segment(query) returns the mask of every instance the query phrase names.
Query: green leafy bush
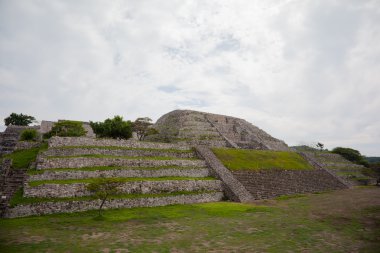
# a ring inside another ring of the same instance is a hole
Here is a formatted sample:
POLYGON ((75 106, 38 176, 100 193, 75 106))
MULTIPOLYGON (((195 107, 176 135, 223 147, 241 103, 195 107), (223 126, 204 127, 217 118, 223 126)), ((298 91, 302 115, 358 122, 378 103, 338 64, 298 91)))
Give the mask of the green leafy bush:
POLYGON ((92 128, 97 137, 108 137, 116 139, 119 138, 123 139, 127 139, 131 137, 132 135, 132 123, 129 121, 124 121, 122 116, 116 116, 112 119, 107 119, 103 122, 90 122, 90 125, 92 128))
POLYGON ((28 129, 24 130, 21 134, 20 139, 22 141, 36 141, 38 136, 38 134, 36 130, 34 129, 28 129))
POLYGON ((82 122, 76 121, 70 121, 66 120, 64 121, 60 121, 54 124, 54 125, 51 131, 45 134, 44 133, 44 138, 50 138, 51 136, 72 137, 76 137, 83 136, 87 133, 86 132, 82 125, 82 122))
POLYGON ((332 153, 338 154, 342 156, 346 159, 357 164, 363 165, 367 167, 369 167, 369 164, 361 154, 359 151, 354 149, 341 147, 337 147, 332 150, 332 153))

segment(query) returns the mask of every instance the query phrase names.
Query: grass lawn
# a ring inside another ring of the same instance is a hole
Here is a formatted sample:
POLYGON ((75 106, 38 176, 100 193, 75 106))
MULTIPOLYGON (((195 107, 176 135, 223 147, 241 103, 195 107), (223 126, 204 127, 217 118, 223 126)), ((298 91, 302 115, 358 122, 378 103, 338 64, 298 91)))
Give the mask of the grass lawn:
POLYGON ((215 154, 222 162, 225 166, 231 170, 251 170, 272 169, 303 170, 312 169, 312 166, 302 157, 298 154, 294 152, 277 151, 263 150, 247 150, 239 149, 217 148, 213 148, 212 150, 215 154))
POLYGON ((0 252, 166 252, 334 252, 379 252, 380 244, 380 188, 372 187, 361 187, 350 190, 335 191, 327 193, 298 195, 294 198, 282 198, 275 200, 268 200, 247 204, 224 202, 189 205, 176 205, 163 207, 110 210, 105 211, 105 220, 95 220, 96 211, 80 213, 0 220, 0 252))

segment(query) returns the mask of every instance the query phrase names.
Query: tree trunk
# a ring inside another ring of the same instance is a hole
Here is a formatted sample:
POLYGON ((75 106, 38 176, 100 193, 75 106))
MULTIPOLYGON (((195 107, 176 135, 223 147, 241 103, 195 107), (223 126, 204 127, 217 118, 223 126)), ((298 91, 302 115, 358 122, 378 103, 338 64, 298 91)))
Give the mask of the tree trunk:
POLYGON ((99 208, 99 216, 101 216, 101 210, 108 196, 108 194, 106 195, 105 196, 102 200, 102 202, 99 208))

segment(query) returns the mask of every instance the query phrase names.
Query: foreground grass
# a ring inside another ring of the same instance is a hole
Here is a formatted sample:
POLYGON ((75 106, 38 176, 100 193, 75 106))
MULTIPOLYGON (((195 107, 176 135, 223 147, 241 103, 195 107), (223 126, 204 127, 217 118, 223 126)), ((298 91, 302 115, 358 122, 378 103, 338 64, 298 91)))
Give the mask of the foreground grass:
POLYGON ((96 220, 97 211, 80 213, 53 215, 5 220, 0 220, 0 252, 197 252, 379 252, 380 244, 380 188, 361 187, 357 189, 318 194, 306 194, 295 198, 261 201, 250 204, 224 202, 190 205, 177 205, 164 207, 111 210, 105 211, 104 220, 96 220))
POLYGON ((275 169, 298 170, 305 170, 312 169, 312 166, 302 157, 298 154, 294 152, 277 151, 263 150, 245 150, 239 149, 217 148, 213 148, 212 150, 215 154, 222 162, 225 166, 231 170, 246 170, 275 169))

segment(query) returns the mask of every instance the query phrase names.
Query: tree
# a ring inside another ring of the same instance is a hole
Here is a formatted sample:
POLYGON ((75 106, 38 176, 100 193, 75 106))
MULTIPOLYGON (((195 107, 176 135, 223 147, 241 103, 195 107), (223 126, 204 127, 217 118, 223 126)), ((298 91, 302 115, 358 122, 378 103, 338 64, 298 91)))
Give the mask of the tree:
POLYGON ((123 183, 123 182, 114 178, 98 178, 97 180, 91 183, 86 186, 87 190, 92 193, 94 197, 101 200, 101 203, 98 210, 99 216, 102 216, 102 208, 105 202, 110 196, 118 194, 120 192, 119 188, 123 183))
POLYGON ((79 121, 74 121, 64 120, 56 123, 54 125, 51 130, 48 133, 44 134, 44 138, 50 138, 51 136, 72 137, 76 137, 83 136, 87 133, 83 127, 83 123, 79 121))
POLYGON ((90 120, 90 125, 92 128, 97 137, 108 137, 116 139, 119 138, 123 139, 127 139, 131 137, 132 135, 132 123, 129 121, 124 121, 122 116, 114 116, 114 118, 112 119, 107 119, 103 122, 91 122, 90 120))
POLYGON ((361 154, 359 151, 354 149, 341 147, 337 147, 332 150, 332 153, 334 153, 338 154, 342 156, 346 159, 357 164, 363 165, 367 167, 369 166, 369 164, 361 154))
POLYGON ((319 142, 316 144, 316 147, 320 149, 320 151, 322 151, 324 147, 324 144, 323 144, 319 142))
POLYGON ((35 121, 35 118, 32 116, 22 114, 12 113, 8 117, 4 119, 5 125, 7 126, 12 125, 23 126, 27 126, 35 121))
POLYGON ((152 119, 151 119, 148 117, 143 117, 141 118, 137 118, 134 123, 133 121, 132 129, 135 133, 136 131, 137 136, 140 141, 144 139, 149 133, 150 126, 152 125, 152 119))

